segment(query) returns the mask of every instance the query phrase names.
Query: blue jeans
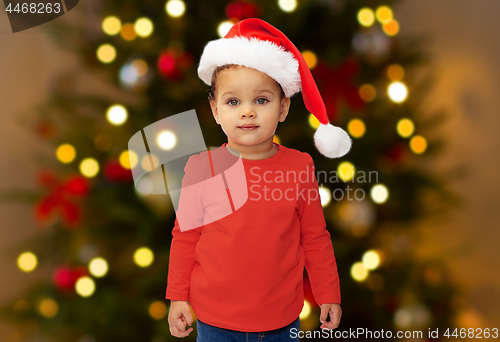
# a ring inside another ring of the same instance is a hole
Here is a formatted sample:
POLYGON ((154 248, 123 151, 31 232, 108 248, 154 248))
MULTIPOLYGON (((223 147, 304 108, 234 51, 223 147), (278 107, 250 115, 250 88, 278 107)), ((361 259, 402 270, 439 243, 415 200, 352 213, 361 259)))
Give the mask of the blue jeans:
POLYGON ((197 342, 287 342, 292 341, 297 342, 299 341, 300 319, 298 318, 287 326, 274 330, 262 332, 244 332, 226 329, 210 325, 199 320, 199 317, 197 320, 197 342))

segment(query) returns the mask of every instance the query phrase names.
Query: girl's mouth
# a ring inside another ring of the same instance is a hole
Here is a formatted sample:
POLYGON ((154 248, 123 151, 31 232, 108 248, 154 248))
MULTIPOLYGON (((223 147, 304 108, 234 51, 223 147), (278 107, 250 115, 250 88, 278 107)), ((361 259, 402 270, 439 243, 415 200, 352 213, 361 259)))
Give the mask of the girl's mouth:
POLYGON ((237 127, 245 131, 251 131, 259 127, 260 126, 250 125, 241 125, 243 126, 239 126, 237 127))

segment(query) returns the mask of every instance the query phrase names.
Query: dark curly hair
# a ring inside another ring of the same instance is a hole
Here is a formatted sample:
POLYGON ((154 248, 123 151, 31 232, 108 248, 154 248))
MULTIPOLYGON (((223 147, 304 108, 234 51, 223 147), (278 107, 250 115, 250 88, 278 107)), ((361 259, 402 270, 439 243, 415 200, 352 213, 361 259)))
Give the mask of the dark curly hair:
MULTIPOLYGON (((215 69, 212 75, 211 84, 210 88, 207 90, 208 94, 208 101, 215 100, 215 96, 217 77, 220 71, 231 68, 236 66, 240 66, 237 64, 224 64, 226 65, 219 66, 215 69)), ((281 100, 284 96, 285 98, 285 94, 281 86, 278 82, 276 82, 278 85, 281 92, 280 97, 281 100)))

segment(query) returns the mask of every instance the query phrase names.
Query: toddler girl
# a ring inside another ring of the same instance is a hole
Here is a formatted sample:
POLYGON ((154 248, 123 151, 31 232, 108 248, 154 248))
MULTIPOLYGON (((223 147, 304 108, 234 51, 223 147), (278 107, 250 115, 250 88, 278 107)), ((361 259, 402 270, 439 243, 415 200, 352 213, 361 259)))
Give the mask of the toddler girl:
POLYGON ((193 183, 193 175, 205 170, 215 176, 213 160, 238 156, 242 160, 246 181, 245 203, 237 204, 239 197, 229 179, 224 180, 232 213, 217 219, 210 217, 220 205, 209 191, 198 191, 189 198, 190 205, 202 207, 195 218, 199 224, 181 230, 181 225, 187 225, 177 212, 170 255, 166 296, 171 302, 168 320, 172 336, 187 337, 194 328, 185 329, 193 322, 190 305, 197 317, 197 341, 270 341, 299 341, 300 320, 299 315, 304 305, 303 272, 305 266, 308 273, 315 301, 321 309, 320 328, 333 329, 339 325, 341 316, 339 276, 330 235, 327 229, 314 170, 314 163, 310 155, 272 142, 277 125, 285 120, 288 114, 291 96, 301 91, 307 109, 319 119, 320 125, 314 136, 315 145, 324 156, 331 158, 339 157, 349 152, 351 140, 345 131, 329 123, 323 101, 305 61, 301 54, 282 32, 261 19, 251 18, 236 23, 224 38, 209 42, 203 51, 198 70, 199 77, 210 86, 210 106, 215 120, 227 136, 228 142, 217 149, 191 156, 186 165, 182 188, 193 183), (210 166, 203 162, 210 159, 210 166))

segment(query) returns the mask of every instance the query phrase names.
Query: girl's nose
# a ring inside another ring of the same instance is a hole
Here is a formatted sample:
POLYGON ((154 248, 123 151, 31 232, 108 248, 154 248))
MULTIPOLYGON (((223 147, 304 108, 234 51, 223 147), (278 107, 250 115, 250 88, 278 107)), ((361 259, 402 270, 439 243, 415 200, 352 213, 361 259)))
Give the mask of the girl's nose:
POLYGON ((246 106, 242 108, 241 113, 241 117, 245 117, 246 118, 250 117, 254 117, 257 115, 251 106, 246 106))

